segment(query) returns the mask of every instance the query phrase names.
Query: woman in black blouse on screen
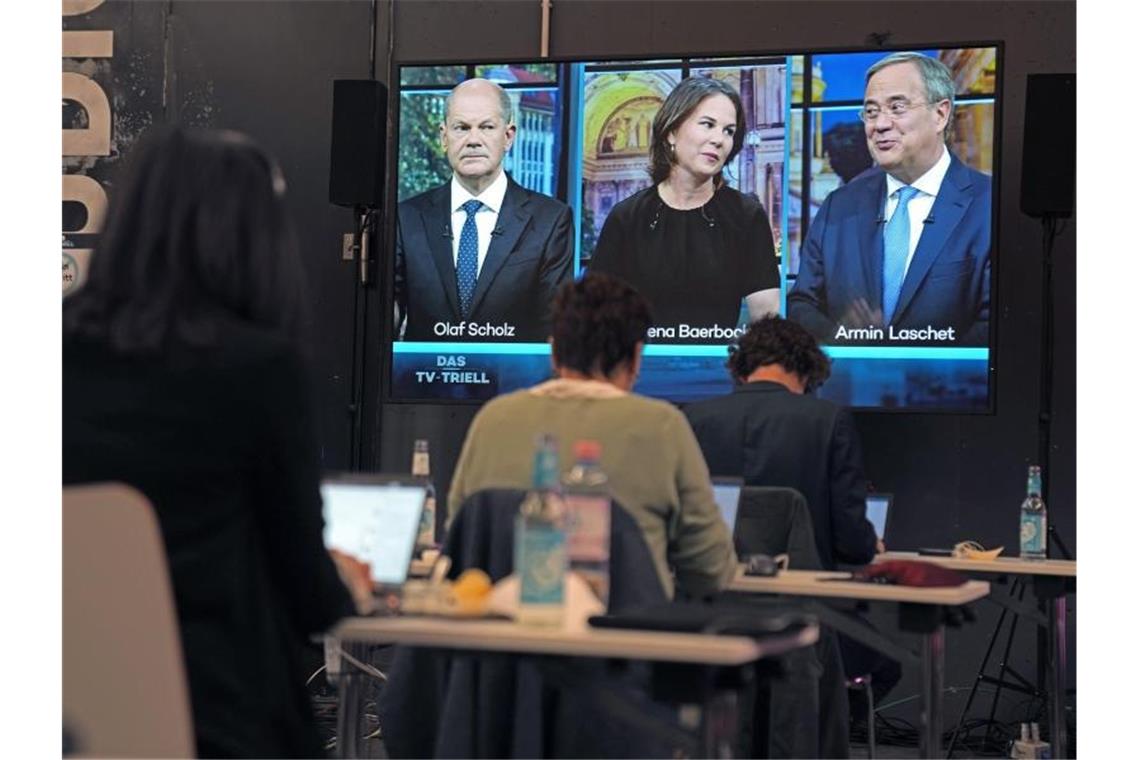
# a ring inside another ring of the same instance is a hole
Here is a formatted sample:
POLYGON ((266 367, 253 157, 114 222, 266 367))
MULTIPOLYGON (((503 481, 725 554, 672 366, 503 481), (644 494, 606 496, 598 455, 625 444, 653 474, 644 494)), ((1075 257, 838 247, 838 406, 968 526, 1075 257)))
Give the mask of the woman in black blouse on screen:
POLYGON ((134 150, 126 180, 118 186, 85 286, 65 300, 63 310, 63 483, 122 481, 142 491, 153 505, 165 545, 181 634, 198 754, 207 757, 323 757, 307 693, 301 655, 309 637, 355 611, 342 577, 349 579, 358 599, 371 591, 362 566, 342 556, 332 561, 322 545, 319 448, 300 333, 304 310, 301 266, 283 209, 284 179, 272 159, 242 134, 174 128, 149 136, 134 150))
POLYGON ((750 322, 779 310, 779 276, 771 230, 765 209, 758 201, 725 185, 722 170, 742 149, 746 122, 740 97, 732 87, 716 79, 693 77, 683 80, 669 95, 653 121, 650 154, 653 185, 616 204, 604 223, 589 270, 611 273, 633 285, 650 301, 657 326, 731 329, 737 326, 742 298, 746 304, 750 322))

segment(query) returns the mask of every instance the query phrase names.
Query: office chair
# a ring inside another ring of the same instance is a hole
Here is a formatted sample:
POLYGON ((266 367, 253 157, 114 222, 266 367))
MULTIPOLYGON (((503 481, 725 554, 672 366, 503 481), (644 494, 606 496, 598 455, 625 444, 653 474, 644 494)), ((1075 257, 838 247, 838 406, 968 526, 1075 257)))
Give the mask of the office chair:
MULTIPOLYGON (((492 653, 468 654, 398 646, 378 706, 386 747, 391 757, 509 757, 596 756, 601 745, 610 757, 670 756, 652 746, 662 740, 640 732, 601 725, 608 717, 592 699, 603 679, 611 676, 609 663, 582 660, 565 667, 535 659, 492 653), (581 714, 596 710, 588 731, 582 731, 581 714)), ((481 568, 496 582, 512 573, 515 517, 526 491, 511 489, 488 489, 475 493, 463 503, 449 529, 442 552, 452 559, 449 575, 453 578, 469 567, 481 568)), ((634 519, 615 501, 612 511, 610 612, 668 601, 648 548, 634 519)), ((647 712, 655 709, 651 703, 637 703, 647 712)))
MULTIPOLYGON (((847 757, 849 748, 848 732, 849 706, 837 636, 831 628, 822 625, 819 641, 813 647, 789 656, 788 662, 793 674, 785 687, 757 700, 756 726, 779 726, 781 731, 757 732, 752 745, 767 741, 768 757, 847 757), (768 708, 767 721, 763 713, 768 708)), ((738 556, 753 554, 788 554, 790 570, 817 570, 822 568, 815 542, 811 516, 806 500, 798 490, 791 488, 746 486, 742 490, 733 539, 738 556)), ((826 611, 819 604, 807 603, 805 609, 818 613, 826 611)))

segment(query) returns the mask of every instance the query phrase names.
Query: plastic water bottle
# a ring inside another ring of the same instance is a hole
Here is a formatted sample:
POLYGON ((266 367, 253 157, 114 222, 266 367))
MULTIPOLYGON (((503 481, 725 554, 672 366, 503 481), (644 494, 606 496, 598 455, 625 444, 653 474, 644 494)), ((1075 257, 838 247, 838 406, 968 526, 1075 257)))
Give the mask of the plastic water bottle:
POLYGON ((604 604, 608 605, 610 582, 610 542, 612 505, 607 476, 600 464, 601 446, 597 441, 581 440, 576 443, 574 449, 575 463, 563 478, 563 490, 567 511, 568 553, 570 570, 579 574, 604 604))
POLYGON ((420 550, 434 548, 436 544, 436 492, 430 477, 430 457, 428 440, 423 439, 415 440, 411 469, 411 474, 416 477, 423 478, 426 482, 426 496, 419 527, 417 539, 417 546, 420 550))
POLYGON ((1041 560, 1047 557, 1047 517, 1046 506, 1041 496, 1042 489, 1041 470, 1040 466, 1030 466, 1028 470, 1027 495, 1021 506, 1020 529, 1020 556, 1025 559, 1041 560))
POLYGON ((532 486, 521 504, 516 520, 514 566, 520 580, 519 622, 524 624, 554 626, 560 625, 563 618, 564 588, 567 566, 566 508, 560 490, 557 440, 551 435, 539 436, 535 451, 532 486))

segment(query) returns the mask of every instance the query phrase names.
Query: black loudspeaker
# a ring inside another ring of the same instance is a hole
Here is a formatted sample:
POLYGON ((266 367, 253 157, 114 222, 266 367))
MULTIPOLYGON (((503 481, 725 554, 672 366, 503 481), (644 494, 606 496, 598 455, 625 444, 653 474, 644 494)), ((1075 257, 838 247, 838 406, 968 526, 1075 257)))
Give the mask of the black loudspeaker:
POLYGON ((1076 73, 1058 74, 1031 74, 1027 79, 1020 206, 1023 212, 1032 217, 1068 218, 1072 216, 1075 197, 1076 145, 1076 73))
POLYGON ((375 80, 334 80, 332 134, 330 161, 329 199, 332 204, 353 207, 380 207, 383 197, 386 132, 387 89, 383 83, 375 80))

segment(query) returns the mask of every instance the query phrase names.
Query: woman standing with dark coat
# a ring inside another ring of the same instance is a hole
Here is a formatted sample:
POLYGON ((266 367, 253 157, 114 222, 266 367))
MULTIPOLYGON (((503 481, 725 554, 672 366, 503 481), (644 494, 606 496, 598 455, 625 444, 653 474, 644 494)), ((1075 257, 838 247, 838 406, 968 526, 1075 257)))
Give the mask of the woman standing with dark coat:
POLYGON ((203 756, 318 756, 324 753, 315 730, 299 656, 307 638, 353 612, 352 598, 338 574, 339 564, 361 594, 367 584, 351 561, 332 561, 323 546, 319 483, 320 461, 306 366, 301 356, 302 273, 283 210, 284 179, 272 159, 242 134, 171 129, 149 138, 134 151, 130 173, 117 192, 85 286, 63 303, 63 483, 121 481, 140 489, 154 506, 165 544, 181 632, 198 752, 203 756))

